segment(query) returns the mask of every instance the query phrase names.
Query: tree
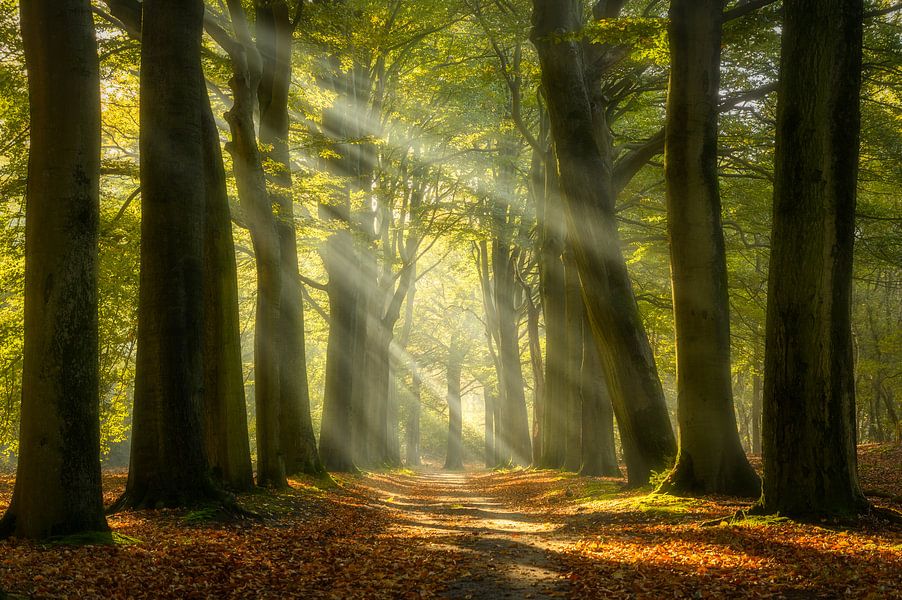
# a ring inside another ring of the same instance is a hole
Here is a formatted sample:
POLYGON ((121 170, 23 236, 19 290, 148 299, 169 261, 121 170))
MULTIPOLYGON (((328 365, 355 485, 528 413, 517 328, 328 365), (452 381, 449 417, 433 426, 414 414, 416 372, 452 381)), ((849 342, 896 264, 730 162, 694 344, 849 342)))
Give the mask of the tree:
POLYGON ((452 340, 448 350, 447 365, 447 399, 449 414, 449 423, 446 458, 443 469, 450 470, 463 470, 462 415, 461 390, 461 372, 462 362, 467 351, 466 347, 455 331, 455 336, 452 340))
POLYGON ((733 403, 730 351, 729 306, 726 263, 717 168, 719 83, 721 42, 722 2, 715 0, 671 0, 670 12, 671 76, 668 96, 665 147, 665 167, 674 313, 676 330, 679 448, 676 464, 659 490, 677 493, 721 493, 754 497, 760 490, 760 481, 747 460, 739 440, 733 403))
POLYGON ((204 328, 204 214, 206 203, 203 109, 206 93, 200 58, 204 5, 199 1, 148 0, 144 2, 141 54, 141 128, 142 234, 138 337, 131 459, 126 489, 116 507, 181 506, 220 498, 221 494, 211 479, 203 440, 204 328))
MULTIPOLYGON (((539 55, 544 93, 548 108, 567 221, 593 335, 609 384, 621 434, 630 483, 637 486, 647 482, 652 470, 665 469, 677 451, 653 355, 640 315, 621 249, 614 207, 616 189, 610 133, 606 120, 605 103, 597 83, 599 75, 618 62, 620 50, 603 45, 590 46, 591 57, 578 38, 583 25, 582 4, 579 0, 534 0, 532 39, 539 55), (589 64, 594 73, 586 74, 589 64)), ((599 17, 617 16, 623 2, 598 2, 599 17)))
POLYGON ((17 477, 11 505, 0 523, 0 534, 37 538, 108 529, 103 512, 99 454, 98 319, 97 289, 100 153, 100 96, 99 69, 90 2, 83 0, 40 0, 21 3, 21 31, 25 49, 31 116, 27 195, 24 350, 21 421, 17 477))
POLYGON ((857 474, 854 383, 850 310, 859 147, 863 1, 859 0, 787 0, 785 4, 778 102, 772 244, 768 283, 762 435, 764 470, 763 493, 758 505, 762 511, 804 518, 855 515, 869 506, 861 491, 857 474))

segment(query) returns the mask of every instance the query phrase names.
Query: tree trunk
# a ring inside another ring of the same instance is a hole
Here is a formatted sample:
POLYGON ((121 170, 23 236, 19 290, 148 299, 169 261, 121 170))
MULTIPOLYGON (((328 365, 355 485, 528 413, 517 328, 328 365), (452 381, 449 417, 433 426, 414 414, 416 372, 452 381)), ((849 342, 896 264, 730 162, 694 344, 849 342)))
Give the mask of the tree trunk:
POLYGON ((562 466, 565 470, 576 472, 580 470, 582 459, 582 417, 581 372, 584 340, 583 336, 584 308, 577 269, 572 253, 568 247, 564 257, 566 340, 565 374, 566 392, 564 398, 564 408, 562 412, 564 444, 564 461, 562 466))
POLYGON ((760 480, 746 459, 738 434, 732 391, 728 285, 717 168, 719 82, 723 2, 719 0, 672 0, 670 7, 670 44, 672 65, 668 98, 665 146, 665 170, 676 339, 679 442, 678 461, 658 491, 680 494, 721 494, 755 497, 760 491, 760 480))
POLYGON ((540 253, 540 270, 546 337, 546 357, 545 361, 546 375, 542 457, 539 465, 544 468, 560 468, 564 465, 565 442, 564 427, 566 422, 564 409, 568 391, 567 372, 567 339, 565 278, 562 258, 566 225, 560 201, 560 187, 553 152, 549 152, 546 158, 546 179, 543 208, 540 212, 543 242, 540 253))
POLYGON ((351 234, 346 231, 339 231, 326 242, 322 252, 323 260, 329 276, 328 292, 330 307, 330 324, 327 352, 322 424, 319 445, 319 454, 325 468, 330 471, 355 472, 354 455, 353 387, 356 383, 355 371, 359 370, 352 350, 358 318, 358 288, 356 278, 358 272, 357 255, 351 234))
POLYGON ((200 54, 204 3, 148 0, 144 2, 141 54, 141 121, 140 144, 142 195, 142 233, 137 356, 130 469, 126 490, 116 507, 184 506, 221 498, 221 494, 211 479, 203 440, 204 330, 204 215, 205 209, 203 107, 206 97, 200 54))
POLYGON ((466 352, 459 339, 454 338, 451 343, 448 353, 447 372, 447 400, 449 411, 449 423, 446 458, 444 466, 445 470, 463 470, 462 416, 462 404, 460 395, 461 387, 461 374, 462 362, 466 352))
POLYGON ((862 52, 862 0, 786 0, 778 99, 773 226, 766 328, 763 433, 764 490, 759 505, 764 512, 804 518, 854 515, 869 507, 858 482, 856 456, 855 405, 850 311, 860 117, 859 101, 862 52))
POLYGON ((594 338, 609 383, 621 433, 630 485, 646 484, 652 470, 665 469, 676 454, 676 445, 654 359, 638 309, 621 249, 614 207, 614 194, 610 152, 602 153, 594 135, 601 125, 595 121, 585 79, 581 42, 560 35, 579 32, 583 25, 581 3, 576 0, 534 0, 532 40, 538 52, 560 175, 569 233, 573 237, 575 256, 594 338))
POLYGON ((497 464, 496 459, 494 432, 495 431, 494 418, 496 399, 491 388, 483 383, 485 413, 484 414, 484 463, 487 468, 492 468, 497 464))
POLYGON ((492 245, 492 263, 494 278, 494 297, 499 329, 499 356, 501 367, 501 418, 496 424, 500 435, 501 449, 501 464, 528 466, 531 461, 531 445, 520 354, 518 325, 514 299, 515 277, 509 247, 503 240, 496 238, 492 245))
POLYGON ((231 155, 239 199, 246 213, 255 256, 257 280, 257 296, 254 349, 254 393, 256 412, 257 485, 281 488, 287 486, 284 459, 280 446, 280 354, 281 340, 280 305, 282 293, 280 243, 266 182, 254 121, 254 111, 262 70, 261 57, 251 39, 244 10, 239 2, 230 0, 229 7, 239 47, 229 49, 233 74, 229 82, 233 95, 233 105, 225 115, 231 131, 231 143, 226 146, 231 155))
POLYGON ((419 375, 413 371, 412 376, 410 404, 408 408, 408 417, 406 427, 406 462, 408 466, 421 466, 420 445, 420 428, 421 406, 421 381, 419 375))
POLYGON ((35 0, 21 3, 21 27, 28 73, 31 124, 27 191, 25 340, 19 454, 16 481, 11 505, 0 523, 0 536, 39 538, 108 529, 103 511, 100 473, 97 285, 100 145, 100 111, 99 70, 90 3, 86 0, 35 0))
POLYGON ((621 476, 616 454, 614 434, 614 414, 610 396, 599 357, 590 337, 589 324, 584 314, 583 330, 584 334, 581 376, 582 416, 582 458, 581 475, 614 477, 621 476))
POLYGON ((253 487, 253 474, 250 456, 239 319, 237 271, 228 195, 218 132, 208 98, 204 94, 202 112, 206 202, 204 218, 204 416, 204 432, 207 455, 215 480, 233 491, 247 491, 253 487))
POLYGON ((280 273, 279 330, 279 396, 280 418, 279 438, 286 474, 320 474, 323 470, 317 452, 311 417, 305 353, 303 300, 299 272, 292 191, 291 164, 288 144, 289 128, 288 104, 291 75, 292 27, 288 7, 284 1, 257 0, 255 4, 257 43, 262 61, 262 75, 258 89, 260 117, 260 141, 262 146, 269 149, 265 155, 272 167, 269 175, 272 205, 279 207, 275 227, 279 242, 280 273))

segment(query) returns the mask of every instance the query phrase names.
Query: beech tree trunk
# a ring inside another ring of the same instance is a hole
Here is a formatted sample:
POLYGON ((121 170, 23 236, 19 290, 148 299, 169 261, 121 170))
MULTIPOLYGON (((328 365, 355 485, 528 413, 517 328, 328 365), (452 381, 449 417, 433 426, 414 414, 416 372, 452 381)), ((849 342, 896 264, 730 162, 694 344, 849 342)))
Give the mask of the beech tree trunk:
POLYGON ((484 463, 487 468, 493 468, 497 464, 496 460, 494 419, 496 399, 492 389, 483 382, 484 402, 484 463))
POLYGON ((421 409, 421 379, 415 371, 412 375, 410 403, 408 409, 408 416, 405 429, 406 431, 406 462, 408 466, 418 466, 422 465, 420 451, 420 429, 421 409))
POLYGON ((565 359, 566 363, 565 379, 566 387, 562 412, 564 444, 564 461, 562 466, 565 470, 576 472, 580 470, 582 459, 582 416, 581 373, 584 339, 583 334, 584 308, 577 269, 573 256, 568 247, 564 257, 565 289, 565 309, 567 342, 565 359))
POLYGON ((279 439, 286 474, 318 474, 324 471, 318 456, 310 413, 310 404, 306 365, 303 299, 300 282, 292 189, 291 164, 288 144, 289 128, 288 106, 292 59, 292 26, 288 8, 283 0, 255 0, 257 46, 260 52, 262 68, 258 92, 260 119, 260 143, 266 148, 265 157, 272 166, 269 173, 271 205, 279 207, 274 226, 278 237, 280 266, 279 337, 279 439))
POLYGON ((330 308, 330 324, 327 351, 322 423, 319 444, 319 454, 324 466, 328 471, 349 472, 356 471, 354 460, 354 442, 355 416, 353 412, 353 388, 356 383, 355 372, 358 368, 355 352, 347 350, 354 347, 354 335, 359 317, 356 275, 359 270, 356 251, 351 234, 347 231, 340 231, 327 240, 322 251, 323 260, 329 277, 328 292, 330 308))
POLYGON ((205 205, 204 224, 204 433, 207 456, 215 479, 230 490, 245 491, 253 487, 253 473, 250 456, 239 320, 237 270, 226 180, 218 131, 208 98, 204 95, 201 115, 204 141, 205 205))
POLYGON ((97 284, 100 154, 100 95, 99 70, 90 2, 86 0, 34 0, 21 3, 21 31, 24 43, 30 102, 30 143, 27 191, 25 308, 24 321, 25 340, 19 453, 16 479, 11 505, 0 523, 0 536, 39 538, 83 532, 108 530, 103 511, 100 473, 97 284))
POLYGON ((553 152, 549 152, 546 157, 546 177, 543 208, 539 211, 543 242, 540 253, 540 270, 546 338, 544 423, 543 431, 541 467, 555 469, 563 467, 565 455, 566 400, 568 392, 567 369, 567 336, 565 276, 562 258, 566 231, 557 170, 553 152))
POLYGON ((582 419, 582 462, 580 474, 592 476, 621 477, 616 454, 614 432, 614 414, 609 391, 595 346, 590 338, 589 324, 584 314, 584 338, 581 371, 582 419))
POLYGON ((567 217, 568 230, 574 241, 574 251, 594 340, 603 363, 620 429, 630 485, 646 484, 652 471, 667 468, 676 453, 676 445, 653 355, 638 309, 621 249, 614 206, 614 191, 610 148, 600 149, 596 137, 597 131, 607 126, 596 121, 604 113, 592 111, 579 33, 583 25, 582 3, 577 0, 534 0, 532 40, 538 52, 567 217))
POLYGON ((204 6, 201 1, 145 0, 141 52, 141 129, 142 233, 137 354, 131 456, 127 486, 117 507, 183 506, 218 499, 222 496, 210 476, 203 435, 204 335, 204 216, 205 208, 203 108, 206 94, 200 58, 204 6))
POLYGON ((767 313, 763 409, 763 448, 764 484, 759 506, 764 512, 806 518, 855 515, 868 509, 857 476, 853 360, 850 315, 860 116, 860 95, 862 51, 862 0, 786 0, 785 4, 778 100, 773 225, 767 313))
POLYGON ((658 491, 680 494, 721 494, 756 497, 760 492, 760 480, 746 459, 738 434, 732 392, 728 286, 717 167, 719 83, 723 2, 719 0, 672 0, 670 7, 670 45, 672 66, 668 96, 665 147, 665 170, 676 339, 679 447, 676 464, 658 491))
POLYGON ((449 409, 449 423, 446 458, 443 469, 450 470, 463 470, 462 413, 462 404, 460 395, 461 387, 461 374, 462 364, 466 351, 460 340, 455 338, 451 343, 448 353, 447 372, 447 401, 449 409))

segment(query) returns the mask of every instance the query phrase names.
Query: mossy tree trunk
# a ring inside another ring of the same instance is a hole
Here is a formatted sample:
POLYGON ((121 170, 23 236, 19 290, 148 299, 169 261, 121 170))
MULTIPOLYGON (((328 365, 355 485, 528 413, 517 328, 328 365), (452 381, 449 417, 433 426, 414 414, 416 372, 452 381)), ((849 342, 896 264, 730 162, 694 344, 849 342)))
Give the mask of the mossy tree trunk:
MULTIPOLYGON (((574 253, 595 343, 603 364, 617 415, 631 485, 645 484, 653 470, 662 470, 676 454, 676 445, 653 355, 639 312, 621 248, 614 207, 615 191, 610 143, 599 146, 598 133, 609 135, 607 124, 599 120, 605 115, 589 93, 598 83, 594 77, 587 76, 584 48, 577 39, 584 24, 583 4, 576 0, 534 0, 532 39, 540 59, 542 82, 549 113, 569 232, 574 242, 574 253)), ((593 60, 593 69, 599 64, 617 64, 616 49, 599 48, 606 54, 593 60)))
POLYGON ((90 3, 86 0, 34 0, 21 3, 21 31, 24 43, 30 102, 30 144, 27 190, 24 350, 21 420, 17 474, 11 505, 0 523, 0 536, 39 538, 107 529, 102 502, 100 463, 97 284, 100 156, 100 90, 98 61, 90 3))
POLYGON ((118 507, 183 506, 222 498, 211 477, 203 439, 204 329, 204 218, 206 199, 204 164, 203 103, 207 100, 200 55, 204 6, 200 1, 148 0, 144 2, 141 57, 141 132, 142 232, 138 335, 131 457, 128 481, 118 507))
POLYGON ((658 490, 678 494, 724 494, 755 497, 760 491, 760 480, 746 459, 738 434, 732 392, 728 284, 717 167, 719 83, 723 2, 719 0, 672 0, 670 7, 670 46, 672 63, 667 104, 665 151, 665 171, 676 340, 679 446, 676 464, 658 490))
POLYGON ((862 47, 862 0, 789 0, 785 1, 777 117, 773 222, 766 329, 762 440, 764 472, 763 494, 758 504, 764 512, 804 518, 854 515, 868 509, 857 476, 854 384, 850 311, 859 144, 862 47))

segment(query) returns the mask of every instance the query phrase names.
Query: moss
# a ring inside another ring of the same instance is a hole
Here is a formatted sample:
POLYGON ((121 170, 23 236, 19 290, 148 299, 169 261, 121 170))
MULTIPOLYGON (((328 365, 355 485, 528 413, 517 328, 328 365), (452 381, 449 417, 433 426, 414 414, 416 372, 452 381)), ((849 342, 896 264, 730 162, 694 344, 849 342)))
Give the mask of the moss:
POLYGON ((85 532, 71 535, 52 538, 49 541, 51 545, 89 546, 94 545, 130 545, 143 543, 138 539, 121 533, 106 531, 96 531, 94 532, 85 532))
POLYGON ((622 489, 620 485, 616 482, 608 481, 589 481, 583 485, 581 489, 576 493, 575 502, 580 503, 586 503, 604 500, 611 500, 621 493, 622 489))

